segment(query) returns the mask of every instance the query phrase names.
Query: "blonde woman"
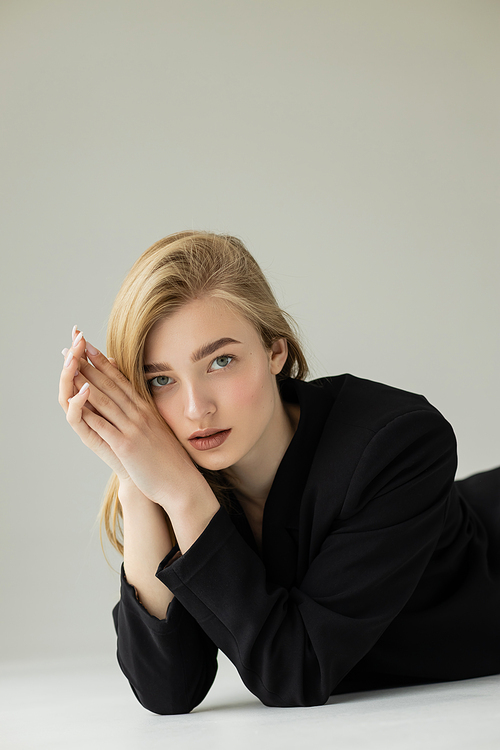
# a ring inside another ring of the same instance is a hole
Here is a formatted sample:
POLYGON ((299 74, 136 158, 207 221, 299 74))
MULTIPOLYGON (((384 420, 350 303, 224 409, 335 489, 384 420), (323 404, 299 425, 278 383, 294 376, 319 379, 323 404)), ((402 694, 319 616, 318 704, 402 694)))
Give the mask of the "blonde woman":
POLYGON ((306 382, 307 365, 291 320, 280 309, 258 265, 238 239, 201 232, 182 232, 155 243, 133 266, 115 302, 108 329, 107 357, 76 330, 62 370, 59 401, 73 430, 113 471, 102 512, 103 523, 113 544, 124 554, 121 599, 114 611, 120 665, 142 705, 159 714, 188 712, 203 699, 215 678, 217 649, 221 649, 236 666, 246 686, 268 706, 322 705, 332 693, 422 682, 461 679, 500 672, 500 469, 455 483, 456 449, 452 427, 424 397, 347 375, 306 382))

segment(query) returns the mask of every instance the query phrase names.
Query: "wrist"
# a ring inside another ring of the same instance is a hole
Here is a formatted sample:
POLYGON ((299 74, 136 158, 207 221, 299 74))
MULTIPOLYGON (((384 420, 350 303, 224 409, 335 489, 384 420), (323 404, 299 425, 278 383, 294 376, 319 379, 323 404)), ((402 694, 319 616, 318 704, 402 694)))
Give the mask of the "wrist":
POLYGON ((187 470, 183 474, 177 473, 175 481, 165 482, 160 493, 154 498, 154 502, 158 503, 165 511, 169 515, 172 513, 190 513, 192 509, 198 506, 212 503, 216 498, 210 486, 198 469, 193 465, 192 470, 187 470))
POLYGON ((137 487, 130 479, 126 480, 120 480, 118 492, 118 498, 123 509, 125 509, 132 505, 136 506, 138 505, 153 504, 137 487))
POLYGON ((184 554, 203 532, 214 516, 220 509, 220 504, 210 487, 206 483, 206 490, 197 493, 193 492, 179 496, 174 500, 169 498, 168 505, 163 506, 171 522, 175 536, 182 554, 184 554))

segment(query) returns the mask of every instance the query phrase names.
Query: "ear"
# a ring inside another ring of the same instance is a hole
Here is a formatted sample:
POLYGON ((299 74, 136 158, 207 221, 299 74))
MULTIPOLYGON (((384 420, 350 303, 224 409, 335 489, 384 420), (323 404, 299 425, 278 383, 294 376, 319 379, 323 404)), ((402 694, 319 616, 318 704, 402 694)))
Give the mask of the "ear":
POLYGON ((269 354, 270 360, 270 370, 271 374, 276 375, 280 373, 283 368, 288 356, 288 344, 286 338, 280 338, 272 343, 269 354))

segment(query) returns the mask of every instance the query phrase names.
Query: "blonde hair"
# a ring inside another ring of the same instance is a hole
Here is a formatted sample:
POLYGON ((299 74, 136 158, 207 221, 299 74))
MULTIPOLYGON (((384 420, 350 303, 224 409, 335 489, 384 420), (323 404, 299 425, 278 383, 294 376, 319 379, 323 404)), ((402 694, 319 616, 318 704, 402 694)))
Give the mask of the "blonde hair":
MULTIPOLYGON (((278 380, 290 377, 305 379, 308 369, 293 319, 280 308, 260 267, 241 241, 235 237, 204 232, 186 231, 168 236, 151 246, 135 263, 126 277, 114 303, 109 320, 107 336, 107 353, 141 396, 154 406, 143 371, 143 359, 146 337, 156 322, 169 316, 194 299, 209 296, 224 300, 255 326, 267 351, 277 339, 284 338, 288 341, 288 356, 278 380)), ((113 546, 123 555, 121 508, 118 497, 119 482, 117 476, 113 474, 107 486, 100 515, 101 525, 113 546)), ((229 487, 223 473, 201 470, 221 503, 225 501, 229 487)))

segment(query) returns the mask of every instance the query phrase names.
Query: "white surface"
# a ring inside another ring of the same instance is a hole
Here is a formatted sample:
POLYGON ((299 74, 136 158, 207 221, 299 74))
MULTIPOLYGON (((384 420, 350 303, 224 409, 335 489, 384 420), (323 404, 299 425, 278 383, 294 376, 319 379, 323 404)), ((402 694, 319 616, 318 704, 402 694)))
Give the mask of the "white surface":
POLYGON ((118 667, 110 660, 76 660, 61 662, 15 663, 0 667, 0 747, 4 750, 80 750, 84 748, 114 750, 170 748, 177 750, 207 748, 244 750, 248 748, 331 748, 346 750, 357 748, 410 750, 414 749, 469 748, 494 750, 500 746, 500 676, 458 682, 338 696, 322 707, 278 709, 265 707, 245 689, 231 664, 221 657, 218 677, 206 700, 191 715, 157 716, 140 707, 118 667))

